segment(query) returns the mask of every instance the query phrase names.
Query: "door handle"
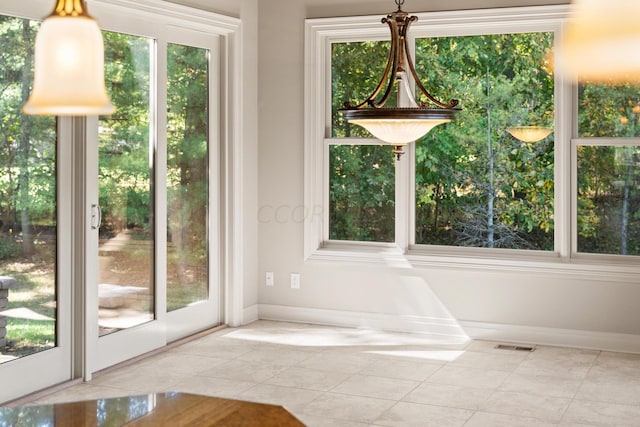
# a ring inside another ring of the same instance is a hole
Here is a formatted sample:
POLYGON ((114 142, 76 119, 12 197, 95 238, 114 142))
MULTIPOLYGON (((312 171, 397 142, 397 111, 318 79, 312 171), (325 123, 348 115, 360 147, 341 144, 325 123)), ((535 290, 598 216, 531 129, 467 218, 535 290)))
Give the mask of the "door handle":
POLYGON ((102 216, 102 212, 100 206, 97 204, 92 204, 91 207, 91 228, 95 230, 100 228, 99 227, 101 226, 102 216))

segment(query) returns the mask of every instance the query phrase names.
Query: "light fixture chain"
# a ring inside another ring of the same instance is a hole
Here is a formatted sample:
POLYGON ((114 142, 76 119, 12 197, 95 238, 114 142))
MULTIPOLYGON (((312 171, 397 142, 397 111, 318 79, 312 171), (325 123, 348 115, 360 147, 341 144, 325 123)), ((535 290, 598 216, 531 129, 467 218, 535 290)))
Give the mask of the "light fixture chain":
POLYGON ((395 0, 396 5, 398 6, 398 10, 401 10, 401 8, 404 4, 405 0, 395 0))

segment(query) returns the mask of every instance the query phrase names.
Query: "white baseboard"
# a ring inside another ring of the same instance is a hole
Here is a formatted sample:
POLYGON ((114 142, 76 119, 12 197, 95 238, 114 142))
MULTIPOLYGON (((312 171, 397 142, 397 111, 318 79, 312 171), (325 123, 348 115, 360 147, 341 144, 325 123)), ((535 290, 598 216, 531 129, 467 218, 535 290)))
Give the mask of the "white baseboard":
POLYGON ((486 323, 487 322, 460 321, 450 318, 436 318, 420 316, 397 315, 308 308, 265 304, 257 304, 257 315, 259 319, 359 328, 368 328, 387 331, 427 334, 447 338, 448 342, 454 341, 458 342, 473 339, 529 344, 560 346, 634 353, 640 353, 640 335, 588 331, 552 328, 486 323))
POLYGON ((631 353, 640 353, 640 335, 566 329, 485 323, 484 322, 460 321, 461 326, 471 338, 475 339, 510 342, 515 343, 536 344, 580 348, 631 353))
POLYGON ((247 307, 244 308, 242 314, 241 324, 245 325, 246 324, 259 320, 259 306, 258 304, 254 304, 254 305, 247 307))

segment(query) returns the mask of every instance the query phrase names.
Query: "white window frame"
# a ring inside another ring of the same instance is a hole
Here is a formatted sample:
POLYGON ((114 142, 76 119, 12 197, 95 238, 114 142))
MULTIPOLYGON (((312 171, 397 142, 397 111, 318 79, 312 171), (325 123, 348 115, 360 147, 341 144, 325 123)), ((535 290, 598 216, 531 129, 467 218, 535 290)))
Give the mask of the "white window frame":
MULTIPOLYGON (((305 23, 305 129, 304 196, 306 211, 304 227, 304 258, 310 262, 321 261, 384 264, 396 267, 429 268, 433 267, 474 268, 528 271, 539 273, 552 271, 584 276, 628 280, 629 275, 638 275, 640 268, 630 262, 616 269, 609 267, 611 257, 599 256, 596 263, 593 258, 576 256, 575 231, 574 227, 576 199, 574 187, 576 172, 572 155, 576 143, 571 141, 575 132, 577 96, 572 82, 556 76, 555 86, 554 209, 554 251, 547 251, 415 245, 415 144, 410 144, 396 169, 396 243, 348 242, 329 241, 328 209, 329 205, 329 166, 328 146, 332 144, 379 144, 378 140, 355 138, 331 138, 331 43, 339 42, 389 39, 388 28, 380 23, 380 16, 358 17, 309 19, 305 23)), ((412 49, 415 38, 533 32, 555 32, 555 44, 562 36, 563 28, 571 13, 570 5, 508 8, 422 13, 411 13, 419 18, 412 26, 409 36, 412 49)))

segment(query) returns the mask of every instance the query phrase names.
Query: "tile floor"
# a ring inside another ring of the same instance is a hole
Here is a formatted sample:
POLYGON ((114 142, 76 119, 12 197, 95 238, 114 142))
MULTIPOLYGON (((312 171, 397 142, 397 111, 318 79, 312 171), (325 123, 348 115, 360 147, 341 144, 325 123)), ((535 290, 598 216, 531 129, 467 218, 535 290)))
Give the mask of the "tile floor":
POLYGON ((450 342, 429 336, 265 321, 261 321, 242 327, 223 330, 95 378, 90 382, 77 385, 46 397, 35 403, 68 401, 172 390, 283 405, 308 426, 354 427, 373 426, 435 426, 440 427, 517 426, 640 426, 640 355, 540 346, 532 352, 495 349, 495 343, 482 341, 450 342))

